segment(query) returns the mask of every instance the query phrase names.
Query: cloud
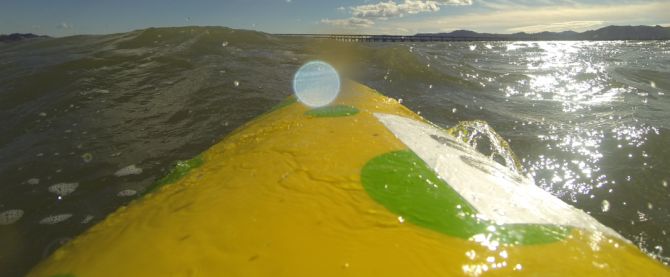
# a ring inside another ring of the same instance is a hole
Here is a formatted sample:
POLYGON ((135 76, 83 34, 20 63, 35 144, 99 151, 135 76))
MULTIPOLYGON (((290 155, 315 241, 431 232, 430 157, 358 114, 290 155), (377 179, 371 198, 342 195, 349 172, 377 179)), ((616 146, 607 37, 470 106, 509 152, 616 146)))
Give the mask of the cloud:
POLYGON ((427 1, 423 0, 405 0, 401 3, 397 3, 393 1, 387 1, 374 4, 369 4, 350 7, 351 11, 353 17, 362 18, 381 19, 385 19, 393 17, 401 17, 407 14, 416 14, 426 12, 434 12, 439 11, 441 5, 471 5, 473 0, 431 0, 427 1))
MULTIPOLYGON (((505 10, 522 9, 531 7, 536 6, 534 7, 541 6, 547 6, 558 5, 554 0, 544 0, 530 1, 508 0, 479 0, 478 3, 482 6, 494 10, 505 10)), ((576 2, 569 2, 573 4, 576 2)))
POLYGON ((558 22, 554 23, 525 26, 509 28, 507 30, 511 32, 519 32, 536 33, 545 31, 556 32, 567 30, 583 30, 590 29, 598 27, 605 25, 605 21, 592 20, 594 21, 576 21, 558 22))
POLYGON ((423 1, 405 0, 405 3, 398 4, 395 2, 381 2, 374 4, 363 5, 352 7, 351 10, 353 17, 360 18, 382 19, 386 19, 390 17, 400 17, 406 14, 415 14, 423 12, 430 12, 439 11, 439 5, 434 1, 423 1))
POLYGON ((471 5, 473 0, 400 0, 386 1, 374 0, 369 4, 345 8, 352 15, 347 19, 322 20, 321 23, 335 26, 361 27, 363 32, 382 32, 391 34, 395 33, 444 32, 462 29, 467 29, 482 32, 511 33, 517 32, 566 31, 564 30, 583 31, 596 29, 606 25, 655 25, 661 23, 668 23, 667 11, 670 10, 670 0, 633 1, 621 0, 614 3, 588 2, 577 0, 477 0, 477 5, 459 10, 459 14, 441 15, 434 13, 450 5, 471 5), (435 14, 419 17, 409 16, 418 13, 430 13, 435 14), (363 21, 356 19, 368 19, 363 21))
POLYGON ((71 24, 65 23, 67 22, 62 22, 56 26, 58 27, 56 28, 65 29, 72 29, 73 27, 73 25, 71 24))
POLYGON ((326 24, 339 27, 354 28, 366 28, 370 27, 375 24, 373 20, 363 18, 359 18, 351 17, 353 18, 339 19, 323 19, 319 22, 326 24))
POLYGON ((483 32, 491 32, 546 31, 545 27, 555 31, 571 30, 576 31, 584 31, 597 28, 598 24, 603 25, 615 24, 628 25, 643 24, 648 25, 660 22, 667 22, 667 12, 670 8, 670 1, 653 1, 651 2, 640 2, 612 5, 614 4, 600 4, 590 5, 560 2, 546 6, 515 6, 502 9, 447 16, 433 17, 422 20, 410 20, 404 19, 400 21, 388 22, 385 27, 400 27, 408 29, 414 32, 438 32, 451 31, 459 29, 468 29, 483 32))
POLYGON ((473 4, 473 0, 439 0, 435 1, 437 2, 441 5, 471 5, 473 4))
MULTIPOLYGON (((401 4, 394 1, 384 1, 373 4, 368 4, 349 7, 352 17, 345 19, 324 19, 320 22, 336 26, 351 26, 368 27, 373 25, 375 20, 385 20, 391 18, 402 17, 409 14, 410 15, 427 12, 435 12, 440 10, 440 6, 445 5, 471 5, 473 0, 405 0, 401 4)), ((339 7, 338 10, 345 11, 345 7, 339 7)))

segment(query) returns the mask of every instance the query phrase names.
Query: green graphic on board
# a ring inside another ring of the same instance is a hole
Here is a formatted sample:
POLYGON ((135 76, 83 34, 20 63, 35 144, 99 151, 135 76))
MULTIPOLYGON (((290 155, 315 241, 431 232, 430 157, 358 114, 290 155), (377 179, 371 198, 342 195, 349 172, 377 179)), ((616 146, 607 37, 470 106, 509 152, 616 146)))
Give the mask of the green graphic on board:
POLYGON ((519 244, 528 245, 549 243, 562 240, 570 233, 571 228, 555 225, 521 224, 506 224, 500 225, 488 220, 478 218, 476 209, 465 200, 443 180, 439 178, 429 166, 414 153, 410 151, 397 151, 384 154, 374 158, 366 163, 361 172, 361 181, 365 189, 373 199, 410 223, 455 237, 469 239, 476 235, 482 234, 486 236, 491 235, 487 240, 508 244, 519 244))
POLYGON ((355 115, 360 111, 356 107, 345 105, 337 105, 335 106, 328 106, 316 108, 310 110, 304 113, 309 116, 320 117, 341 117, 355 115))
POLYGON ((176 165, 172 168, 168 174, 154 183, 147 189, 145 193, 149 193, 154 191, 163 186, 169 184, 174 183, 179 180, 185 176, 193 169, 201 166, 205 162, 201 154, 191 159, 181 161, 177 161, 176 165))

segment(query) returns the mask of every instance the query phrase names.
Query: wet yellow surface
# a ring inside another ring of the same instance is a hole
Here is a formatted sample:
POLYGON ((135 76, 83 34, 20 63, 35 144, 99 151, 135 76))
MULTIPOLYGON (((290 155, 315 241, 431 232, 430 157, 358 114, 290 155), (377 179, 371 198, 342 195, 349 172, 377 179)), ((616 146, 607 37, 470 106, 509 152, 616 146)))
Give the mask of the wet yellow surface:
POLYGON ((357 83, 346 82, 335 105, 353 107, 358 111, 331 116, 318 116, 300 103, 293 103, 263 115, 239 129, 203 154, 204 163, 176 182, 165 186, 122 208, 56 252, 32 271, 29 276, 233 276, 413 276, 482 275, 585 276, 658 276, 670 274, 667 268, 646 256, 630 243, 585 230, 573 229, 567 238, 555 242, 531 245, 503 245, 483 235, 466 239, 450 236, 408 222, 372 199, 361 184, 361 168, 370 160, 383 154, 408 149, 373 116, 374 111, 422 119, 397 102, 357 83))

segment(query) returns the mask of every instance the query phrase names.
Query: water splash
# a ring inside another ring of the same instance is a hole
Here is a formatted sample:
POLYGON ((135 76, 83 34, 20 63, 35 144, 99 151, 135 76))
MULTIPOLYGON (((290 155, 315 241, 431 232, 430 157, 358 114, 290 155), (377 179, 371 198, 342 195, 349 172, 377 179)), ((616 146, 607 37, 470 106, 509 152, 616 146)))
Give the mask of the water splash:
POLYGON ((610 208, 610 204, 608 200, 603 200, 601 203, 601 208, 602 212, 608 212, 610 208))
POLYGON ((473 121, 464 121, 460 122, 455 126, 447 130, 448 133, 453 136, 460 139, 470 145, 481 153, 488 156, 493 160, 509 168, 515 173, 519 174, 522 172, 522 168, 521 164, 509 145, 487 122, 479 120, 475 120, 473 121))

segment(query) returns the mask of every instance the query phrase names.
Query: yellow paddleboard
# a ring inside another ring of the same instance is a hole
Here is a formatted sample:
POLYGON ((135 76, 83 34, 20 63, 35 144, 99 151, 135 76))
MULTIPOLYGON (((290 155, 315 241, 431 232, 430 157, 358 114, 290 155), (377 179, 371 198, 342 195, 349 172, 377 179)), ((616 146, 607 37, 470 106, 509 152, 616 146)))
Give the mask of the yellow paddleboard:
POLYGON ((60 249, 32 270, 29 276, 446 276, 454 275, 610 276, 668 276, 670 271, 609 228, 537 187, 528 179, 490 160, 398 103, 360 84, 349 81, 342 84, 341 95, 327 107, 310 108, 290 98, 275 109, 250 122, 196 158, 182 162, 144 197, 122 208, 60 249))

